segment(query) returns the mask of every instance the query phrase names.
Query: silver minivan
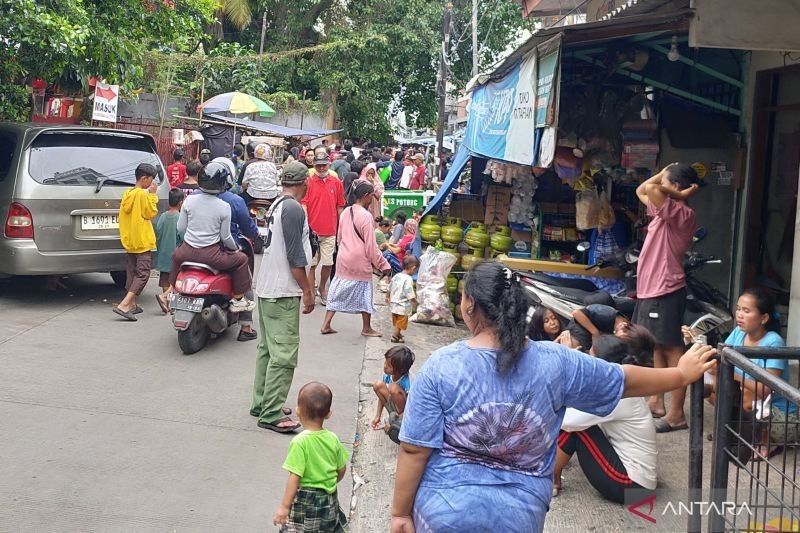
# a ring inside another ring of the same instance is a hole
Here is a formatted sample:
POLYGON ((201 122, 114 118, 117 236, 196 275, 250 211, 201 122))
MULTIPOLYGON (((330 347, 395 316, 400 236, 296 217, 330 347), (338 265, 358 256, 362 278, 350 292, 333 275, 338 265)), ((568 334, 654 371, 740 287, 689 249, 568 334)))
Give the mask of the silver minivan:
POLYGON ((0 221, 4 226, 0 242, 0 276, 25 275, 47 275, 92 272, 110 272, 116 283, 124 285, 125 271, 125 252, 121 245, 118 230, 118 211, 122 194, 135 183, 134 170, 138 164, 145 162, 157 166, 161 183, 158 192, 162 210, 168 194, 168 186, 153 137, 141 132, 74 126, 58 126, 31 124, 0 123, 0 221))

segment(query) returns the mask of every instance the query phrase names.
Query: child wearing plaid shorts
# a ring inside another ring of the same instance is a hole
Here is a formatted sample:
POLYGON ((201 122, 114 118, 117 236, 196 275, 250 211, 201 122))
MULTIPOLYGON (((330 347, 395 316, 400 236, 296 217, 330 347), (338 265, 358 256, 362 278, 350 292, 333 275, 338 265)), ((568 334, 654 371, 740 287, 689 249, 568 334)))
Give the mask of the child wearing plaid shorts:
POLYGON ((289 474, 284 496, 273 518, 273 524, 281 525, 280 532, 344 532, 346 518, 339 505, 336 486, 345 476, 348 454, 336 434, 323 428, 323 422, 331 416, 332 392, 326 385, 318 382, 310 382, 302 387, 298 395, 297 414, 305 430, 292 439, 283 467, 289 474))

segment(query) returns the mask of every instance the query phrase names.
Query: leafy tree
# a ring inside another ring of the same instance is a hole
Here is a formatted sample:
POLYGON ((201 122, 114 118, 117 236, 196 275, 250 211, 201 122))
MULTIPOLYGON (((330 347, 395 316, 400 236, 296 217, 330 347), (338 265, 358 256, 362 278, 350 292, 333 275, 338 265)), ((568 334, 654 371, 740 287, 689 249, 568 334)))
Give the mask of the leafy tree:
MULTIPOLYGON (((0 92, 5 93, 8 87, 21 87, 27 79, 38 77, 67 91, 85 87, 89 77, 96 76, 130 89, 134 80, 142 76, 143 52, 155 48, 172 51, 189 51, 203 36, 202 28, 212 17, 217 0, 182 0, 177 3, 173 0, 119 0, 112 2, 101 0, 0 0, 0 60, 0 92)), ((1 107, 0 117, 17 119, 27 111, 16 104, 16 109, 1 107)))

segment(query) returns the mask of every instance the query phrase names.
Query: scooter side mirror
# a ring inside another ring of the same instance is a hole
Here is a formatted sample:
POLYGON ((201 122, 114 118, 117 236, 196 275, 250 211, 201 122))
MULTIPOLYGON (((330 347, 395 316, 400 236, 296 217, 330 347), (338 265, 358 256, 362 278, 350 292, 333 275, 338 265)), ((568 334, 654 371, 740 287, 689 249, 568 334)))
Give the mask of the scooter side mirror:
POLYGON ((585 252, 591 249, 591 243, 587 241, 581 241, 577 246, 577 251, 581 252, 585 252))
POLYGON ((693 238, 693 242, 696 243, 702 241, 707 235, 707 230, 704 226, 700 226, 695 232, 693 238))

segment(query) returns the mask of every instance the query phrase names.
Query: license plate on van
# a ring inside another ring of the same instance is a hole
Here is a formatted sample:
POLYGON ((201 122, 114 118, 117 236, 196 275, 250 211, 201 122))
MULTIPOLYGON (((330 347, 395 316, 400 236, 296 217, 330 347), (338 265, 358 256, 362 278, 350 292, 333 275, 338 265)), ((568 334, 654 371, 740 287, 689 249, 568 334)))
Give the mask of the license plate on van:
POLYGON ((109 214, 105 215, 81 215, 81 230, 99 230, 118 229, 119 227, 118 215, 114 214, 109 214))
POLYGON ((169 307, 172 309, 187 311, 195 313, 202 311, 204 302, 204 298, 197 298, 179 295, 174 292, 170 294, 169 301, 169 307))

